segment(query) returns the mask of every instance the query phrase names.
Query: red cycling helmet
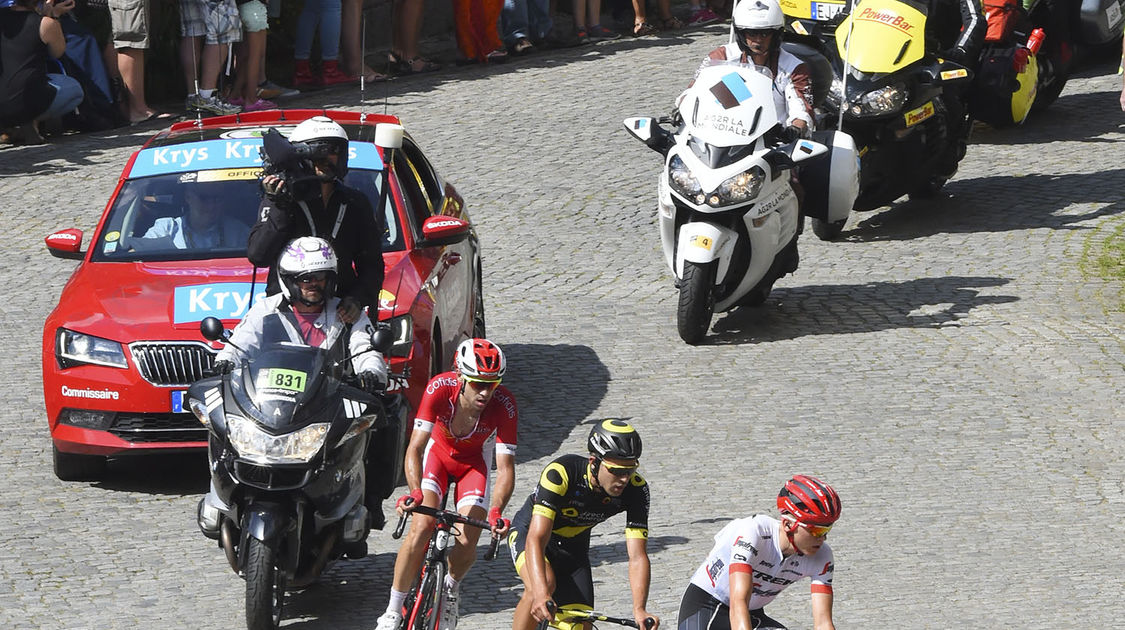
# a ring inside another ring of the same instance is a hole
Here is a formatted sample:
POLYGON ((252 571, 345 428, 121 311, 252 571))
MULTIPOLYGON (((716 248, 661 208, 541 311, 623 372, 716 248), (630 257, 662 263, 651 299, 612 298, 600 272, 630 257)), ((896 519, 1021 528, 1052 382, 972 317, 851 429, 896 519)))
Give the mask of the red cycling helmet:
POLYGON ((796 475, 785 484, 779 493, 777 500, 777 506, 780 511, 789 515, 799 523, 814 525, 831 525, 839 518, 841 511, 841 502, 835 490, 817 478, 803 475, 796 475))
POLYGON ((456 353, 456 370, 463 376, 471 380, 484 381, 500 381, 506 371, 506 361, 500 347, 486 339, 478 338, 464 340, 459 346, 456 353))

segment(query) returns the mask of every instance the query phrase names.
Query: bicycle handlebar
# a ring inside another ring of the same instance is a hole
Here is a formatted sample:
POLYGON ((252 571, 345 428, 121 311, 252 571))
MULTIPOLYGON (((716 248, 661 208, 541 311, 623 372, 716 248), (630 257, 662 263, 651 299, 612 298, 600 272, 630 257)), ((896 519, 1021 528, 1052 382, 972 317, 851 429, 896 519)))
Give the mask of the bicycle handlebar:
MULTIPOLYGON (((572 621, 600 621, 633 628, 639 628, 635 620, 631 619, 611 617, 594 611, 578 610, 571 611, 567 610, 563 615, 561 620, 572 621)), ((550 601, 546 604, 553 617, 542 621, 536 626, 537 630, 547 630, 558 611, 554 601, 550 601)), ((650 630, 656 626, 656 619, 648 616, 644 621, 644 629, 650 630)))
MULTIPOLYGON (((412 513, 418 513, 430 516, 444 523, 451 525, 456 523, 471 525, 481 529, 491 531, 492 526, 485 521, 479 520, 464 516, 456 512, 445 510, 440 510, 422 505, 418 505, 401 516, 392 535, 393 539, 399 539, 403 533, 408 515, 412 513)), ((496 557, 499 537, 493 536, 484 559, 490 561, 496 557)), ((503 522, 498 518, 497 524, 503 522)))

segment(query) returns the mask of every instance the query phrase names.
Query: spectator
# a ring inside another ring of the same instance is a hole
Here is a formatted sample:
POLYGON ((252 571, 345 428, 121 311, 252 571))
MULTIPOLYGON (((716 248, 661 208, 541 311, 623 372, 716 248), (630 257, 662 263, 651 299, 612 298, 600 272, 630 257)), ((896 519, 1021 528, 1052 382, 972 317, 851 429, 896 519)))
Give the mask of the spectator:
POLYGON ((646 9, 646 0, 632 0, 634 12, 634 19, 633 36, 638 37, 651 35, 661 30, 677 30, 683 28, 683 23, 677 18, 672 15, 670 7, 670 0, 658 0, 658 9, 661 19, 659 26, 647 20, 646 9))
POLYGON ((293 86, 299 89, 321 87, 355 82, 357 77, 346 74, 339 68, 338 60, 341 37, 341 0, 306 0, 298 19, 295 40, 295 68, 293 86), (309 61, 314 37, 319 27, 322 66, 319 74, 314 75, 309 61))
POLYGON ((502 37, 505 43, 514 54, 521 55, 532 52, 534 45, 533 40, 542 42, 547 39, 553 27, 553 23, 550 12, 550 0, 505 0, 501 16, 502 37))
POLYGON ((497 29, 498 22, 503 6, 503 0, 453 0, 455 17, 456 37, 459 49, 466 59, 471 61, 500 63, 507 60, 508 54, 504 48, 497 29))
POLYGON ((242 107, 243 111, 249 112, 277 108, 275 103, 259 96, 259 83, 267 40, 268 21, 266 4, 261 0, 236 0, 243 30, 243 40, 238 48, 237 63, 237 74, 231 92, 230 104, 242 107))
POLYGON ((394 74, 403 75, 430 72, 441 69, 440 65, 419 55, 417 49, 422 23, 422 15, 424 8, 424 0, 394 0, 393 12, 394 22, 392 30, 392 45, 388 57, 389 67, 394 74))
POLYGON ((121 77, 125 95, 125 113, 131 124, 173 118, 171 114, 159 112, 148 105, 145 96, 144 74, 145 70, 145 51, 149 46, 149 32, 151 20, 150 0, 108 0, 110 14, 113 43, 117 53, 115 66, 121 77))
POLYGON ((576 36, 579 44, 616 39, 621 35, 604 27, 600 24, 601 6, 601 0, 574 0, 574 17, 576 36))
POLYGON ((367 66, 364 58, 365 54, 363 36, 365 17, 363 13, 364 0, 343 0, 342 11, 341 46, 342 67, 345 74, 356 76, 362 76, 366 82, 386 81, 387 76, 376 71, 367 66))
POLYGON ((219 74, 226 61, 229 45, 241 40, 241 23, 237 6, 233 0, 179 0, 182 37, 180 54, 188 96, 185 103, 185 110, 214 115, 225 115, 239 112, 242 108, 225 101, 216 93, 219 74), (201 37, 204 42, 200 51, 201 37))
POLYGON ((35 10, 35 0, 16 0, 9 9, 0 11, 0 63, 0 127, 23 127, 8 136, 10 140, 19 140, 29 143, 39 143, 43 141, 37 126, 40 120, 59 117, 64 113, 73 109, 83 100, 83 92, 77 81, 64 75, 47 72, 48 58, 57 59, 63 55, 66 46, 64 34, 56 16, 64 14, 73 8, 74 0, 45 0, 41 16, 35 10))
POLYGON ((712 0, 691 0, 689 8, 690 12, 690 16, 687 23, 688 27, 695 28, 705 26, 720 21, 723 10, 722 2, 717 3, 712 0))

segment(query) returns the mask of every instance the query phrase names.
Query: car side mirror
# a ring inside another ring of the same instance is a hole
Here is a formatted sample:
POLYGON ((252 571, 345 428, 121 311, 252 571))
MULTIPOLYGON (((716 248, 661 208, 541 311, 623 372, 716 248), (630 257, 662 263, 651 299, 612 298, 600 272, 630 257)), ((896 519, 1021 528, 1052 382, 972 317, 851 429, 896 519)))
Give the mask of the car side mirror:
POLYGON ((455 244, 467 238, 471 230, 469 222, 456 217, 440 215, 427 218, 422 226, 423 246, 439 246, 455 244))
POLYGON ((206 317, 200 323, 200 331, 202 336, 209 341, 215 341, 226 340, 226 331, 223 326, 221 321, 217 318, 213 317, 206 317))
POLYGON ((46 245, 50 253, 54 256, 59 258, 75 260, 82 260, 85 256, 85 252, 81 251, 81 247, 84 234, 83 231, 75 228, 70 228, 54 232, 45 238, 46 245))

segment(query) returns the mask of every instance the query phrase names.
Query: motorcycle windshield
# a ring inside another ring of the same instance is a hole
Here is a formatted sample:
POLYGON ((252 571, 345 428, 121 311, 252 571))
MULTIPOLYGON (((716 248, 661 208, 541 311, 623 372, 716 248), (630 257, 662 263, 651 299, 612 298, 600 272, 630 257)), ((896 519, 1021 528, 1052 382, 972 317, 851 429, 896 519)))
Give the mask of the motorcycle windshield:
POLYGON ((841 58, 858 71, 871 74, 884 74, 898 71, 922 59, 925 52, 925 27, 926 13, 912 6, 895 0, 861 0, 849 16, 836 29, 837 50, 841 58))
POLYGON ((681 102, 679 111, 688 128, 691 137, 713 146, 726 147, 748 145, 779 122, 773 95, 773 76, 768 68, 734 61, 707 60, 701 68, 686 96, 681 102))
MULTIPOLYGON (((243 401, 248 401, 257 413, 250 413, 258 423, 274 434, 290 432, 315 420, 307 414, 299 413, 302 408, 319 408, 318 401, 334 392, 339 382, 330 376, 332 357, 327 349, 284 341, 269 344, 249 360, 239 379, 232 379, 232 384, 243 401)), ((264 328, 280 323, 276 318, 266 318, 264 328)), ((265 330, 265 337, 269 338, 269 331, 265 330)))

